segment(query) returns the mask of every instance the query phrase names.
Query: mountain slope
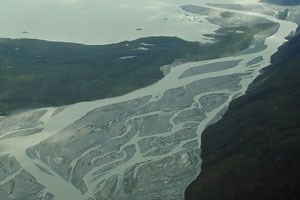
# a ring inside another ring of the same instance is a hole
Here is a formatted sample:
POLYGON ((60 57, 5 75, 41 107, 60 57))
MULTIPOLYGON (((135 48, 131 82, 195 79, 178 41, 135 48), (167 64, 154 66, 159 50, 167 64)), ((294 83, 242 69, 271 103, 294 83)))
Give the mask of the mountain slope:
POLYGON ((232 102, 227 112, 219 122, 207 128, 202 135, 202 170, 199 176, 188 188, 186 192, 186 200, 211 200, 220 199, 224 200, 235 199, 286 199, 293 200, 300 199, 300 107, 300 36, 298 35, 291 40, 288 44, 281 48, 277 54, 273 57, 273 65, 264 71, 266 72, 254 82, 249 89, 246 95, 232 102))

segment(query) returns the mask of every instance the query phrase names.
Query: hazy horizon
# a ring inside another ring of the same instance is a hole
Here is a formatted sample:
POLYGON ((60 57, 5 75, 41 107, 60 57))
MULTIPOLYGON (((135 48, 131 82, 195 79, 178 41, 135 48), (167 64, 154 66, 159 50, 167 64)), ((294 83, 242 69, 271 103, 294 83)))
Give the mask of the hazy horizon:
MULTIPOLYGON (((0 32, 0 38, 27 38, 40 39, 54 41, 62 41, 89 44, 106 44, 135 39, 147 36, 177 36, 183 39, 191 41, 199 41, 203 38, 202 34, 208 29, 212 30, 212 27, 206 28, 203 26, 215 26, 205 21, 205 16, 194 21, 184 15, 186 14, 179 8, 180 5, 191 4, 198 1, 192 0, 175 1, 167 0, 157 0, 153 1, 139 0, 135 0, 127 1, 123 0, 113 1, 104 0, 100 1, 92 0, 28 0, 24 1, 16 0, 2 0, 0 11, 0 22, 2 25, 0 32), (195 26, 195 23, 199 23, 202 28, 195 26)), ((246 2, 258 2, 255 0, 249 0, 246 2)), ((213 29, 217 29, 216 25, 213 29)), ((221 3, 222 1, 216 1, 221 3)))

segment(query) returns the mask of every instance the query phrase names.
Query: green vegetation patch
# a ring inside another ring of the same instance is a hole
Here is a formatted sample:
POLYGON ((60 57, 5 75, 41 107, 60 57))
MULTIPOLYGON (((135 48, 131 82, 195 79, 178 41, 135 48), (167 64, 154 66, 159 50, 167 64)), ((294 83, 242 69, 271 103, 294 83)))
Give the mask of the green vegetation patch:
POLYGON ((87 101, 118 96, 154 83, 163 77, 160 67, 173 62, 177 59, 184 61, 193 61, 217 58, 231 55, 247 48, 251 43, 255 34, 272 26, 266 24, 250 27, 221 28, 215 34, 207 35, 217 42, 206 44, 200 44, 196 42, 188 42, 175 37, 154 37, 144 38, 132 41, 127 41, 115 44, 105 45, 85 45, 69 43, 51 42, 37 40, 21 39, 17 40, 5 39, 0 39, 0 113, 27 108, 32 108, 70 104, 82 101, 87 101), (243 30, 238 33, 237 30, 243 30))
POLYGON ((177 38, 154 37, 152 38, 146 38, 129 42, 107 45, 85 45, 65 43, 49 42, 37 40, 20 40, 0 39, 0 111, 5 112, 11 110, 22 108, 48 106, 54 106, 104 98, 120 95, 151 84, 162 78, 163 74, 159 69, 160 66, 171 63, 177 58, 183 58, 198 51, 199 47, 198 43, 187 42, 177 38))
POLYGON ((235 16, 235 14, 231 12, 222 12, 220 15, 224 18, 230 18, 235 16))
POLYGON ((289 13, 289 8, 288 10, 287 8, 283 10, 278 13, 276 17, 279 19, 284 20, 287 18, 289 13))

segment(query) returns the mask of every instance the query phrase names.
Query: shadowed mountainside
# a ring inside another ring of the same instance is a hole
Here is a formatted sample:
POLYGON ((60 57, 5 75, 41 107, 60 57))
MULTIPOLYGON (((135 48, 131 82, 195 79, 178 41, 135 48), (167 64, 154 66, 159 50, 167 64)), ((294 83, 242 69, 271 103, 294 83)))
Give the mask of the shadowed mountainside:
POLYGON ((215 124, 207 128, 202 135, 202 151, 201 155, 203 160, 201 173, 198 177, 186 190, 186 200, 215 200, 219 199, 226 200, 241 199, 246 200, 251 199, 262 200, 271 199, 269 200, 283 199, 296 200, 300 199, 300 89, 300 36, 298 35, 280 49, 272 58, 272 65, 265 70, 263 75, 257 78, 250 87, 245 95, 231 103, 227 112, 221 120, 215 124))

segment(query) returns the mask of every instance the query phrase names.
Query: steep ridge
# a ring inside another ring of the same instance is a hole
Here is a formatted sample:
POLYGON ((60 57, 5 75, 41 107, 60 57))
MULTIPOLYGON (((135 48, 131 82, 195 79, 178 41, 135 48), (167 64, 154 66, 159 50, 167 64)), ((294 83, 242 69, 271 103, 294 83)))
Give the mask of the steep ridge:
POLYGON ((186 200, 245 199, 300 199, 300 174, 299 170, 300 164, 300 119, 299 115, 300 109, 300 37, 299 35, 291 39, 289 43, 284 46, 272 57, 273 65, 267 68, 262 76, 256 79, 249 89, 246 95, 232 102, 229 107, 228 111, 220 121, 203 132, 202 137, 202 151, 201 155, 203 160, 201 173, 198 177, 188 188, 185 194, 186 200))

